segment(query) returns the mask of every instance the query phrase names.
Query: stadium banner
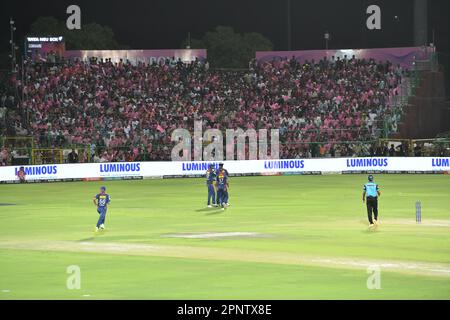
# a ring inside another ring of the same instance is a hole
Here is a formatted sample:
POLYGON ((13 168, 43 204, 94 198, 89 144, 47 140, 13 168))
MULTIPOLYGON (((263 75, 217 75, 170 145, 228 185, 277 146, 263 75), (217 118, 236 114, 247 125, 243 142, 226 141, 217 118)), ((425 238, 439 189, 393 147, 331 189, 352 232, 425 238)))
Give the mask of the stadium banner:
MULTIPOLYGON (((284 174, 329 173, 393 172, 420 173, 446 172, 450 171, 450 157, 424 157, 420 158, 396 157, 375 157, 373 158, 338 158, 266 160, 223 161, 225 167, 231 175, 251 175, 255 174, 264 175, 284 174)), ((211 163, 217 168, 220 162, 175 162, 168 161, 166 162, 139 162, 117 163, 49 164, 24 166, 27 180, 42 181, 80 179, 99 179, 176 176, 183 177, 203 175, 211 163)), ((0 167, 0 182, 11 182, 18 181, 17 174, 20 166, 0 167)))
POLYGON ((326 57, 329 61, 334 57, 336 60, 345 58, 350 59, 354 56, 358 59, 373 59, 376 61, 388 61, 395 65, 399 65, 402 67, 407 68, 411 67, 416 60, 424 60, 429 58, 431 54, 435 52, 435 48, 423 46, 424 47, 408 47, 386 48, 362 49, 321 50, 287 51, 256 51, 256 60, 263 62, 295 57, 295 59, 301 63, 313 60, 317 62, 326 57))
POLYGON ((206 49, 164 49, 160 50, 67 50, 65 53, 65 58, 70 59, 77 59, 86 61, 94 57, 100 59, 111 59, 112 62, 117 63, 121 61, 119 60, 125 61, 129 60, 131 64, 136 64, 140 62, 145 63, 150 63, 165 64, 166 60, 175 61, 179 59, 184 62, 194 61, 196 59, 203 61, 207 59, 207 53, 206 49))

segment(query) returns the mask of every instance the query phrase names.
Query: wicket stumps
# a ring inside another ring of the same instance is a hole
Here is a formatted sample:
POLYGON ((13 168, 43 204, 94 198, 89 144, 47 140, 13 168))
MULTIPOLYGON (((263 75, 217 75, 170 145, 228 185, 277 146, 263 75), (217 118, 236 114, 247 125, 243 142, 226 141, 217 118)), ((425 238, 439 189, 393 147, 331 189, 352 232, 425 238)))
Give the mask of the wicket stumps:
POLYGON ((418 201, 416 203, 416 223, 421 223, 421 203, 422 202, 418 201))

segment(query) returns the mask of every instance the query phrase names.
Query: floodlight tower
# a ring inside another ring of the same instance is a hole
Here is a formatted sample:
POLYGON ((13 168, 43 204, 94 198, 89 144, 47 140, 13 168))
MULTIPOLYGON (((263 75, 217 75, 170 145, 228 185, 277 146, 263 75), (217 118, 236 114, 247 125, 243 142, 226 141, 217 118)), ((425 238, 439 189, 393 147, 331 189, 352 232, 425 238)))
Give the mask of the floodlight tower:
POLYGON ((428 5, 427 0, 414 0, 414 46, 427 46, 428 42, 427 14, 428 15, 427 9, 428 5))
POLYGON ((287 49, 288 51, 292 50, 291 39, 291 0, 287 0, 287 38, 287 49))
POLYGON ((324 34, 325 45, 325 49, 328 50, 329 48, 330 33, 327 30, 324 34))
POLYGON ((13 73, 17 72, 16 59, 16 52, 17 48, 15 43, 14 40, 14 32, 16 29, 14 20, 11 17, 10 20, 10 42, 11 52, 9 56, 11 59, 11 72, 13 73))

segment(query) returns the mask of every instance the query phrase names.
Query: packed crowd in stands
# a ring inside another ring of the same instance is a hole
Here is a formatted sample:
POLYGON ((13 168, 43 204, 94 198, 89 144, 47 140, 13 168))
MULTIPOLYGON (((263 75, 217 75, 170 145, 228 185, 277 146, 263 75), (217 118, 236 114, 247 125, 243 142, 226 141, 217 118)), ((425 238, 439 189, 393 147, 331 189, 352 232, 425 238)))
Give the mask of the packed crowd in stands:
POLYGON ((198 62, 152 65, 140 63, 136 65, 125 62, 114 63, 109 60, 71 61, 56 64, 40 63, 27 63, 25 73, 27 77, 24 83, 17 81, 16 86, 20 101, 7 94, 1 95, 0 116, 2 135, 34 137, 36 148, 70 148, 83 146, 84 153, 79 155, 79 161, 133 161, 170 160, 172 147, 171 132, 178 127, 193 132, 194 120, 203 120, 203 129, 280 129, 280 158, 369 155, 371 143, 379 136, 386 117, 396 113, 390 99, 398 93, 398 88, 406 71, 387 62, 379 63, 372 60, 360 60, 352 58, 315 61, 300 64, 294 58, 261 63, 251 60, 248 71, 212 70, 207 63, 198 62))

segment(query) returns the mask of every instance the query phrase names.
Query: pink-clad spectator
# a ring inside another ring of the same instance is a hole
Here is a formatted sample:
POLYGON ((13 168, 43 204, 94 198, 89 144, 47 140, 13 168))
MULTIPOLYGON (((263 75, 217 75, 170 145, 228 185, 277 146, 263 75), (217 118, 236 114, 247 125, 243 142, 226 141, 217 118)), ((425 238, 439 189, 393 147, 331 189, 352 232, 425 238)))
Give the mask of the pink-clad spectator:
POLYGON ((8 165, 9 154, 7 149, 4 147, 3 147, 0 152, 0 166, 4 166, 8 165))

